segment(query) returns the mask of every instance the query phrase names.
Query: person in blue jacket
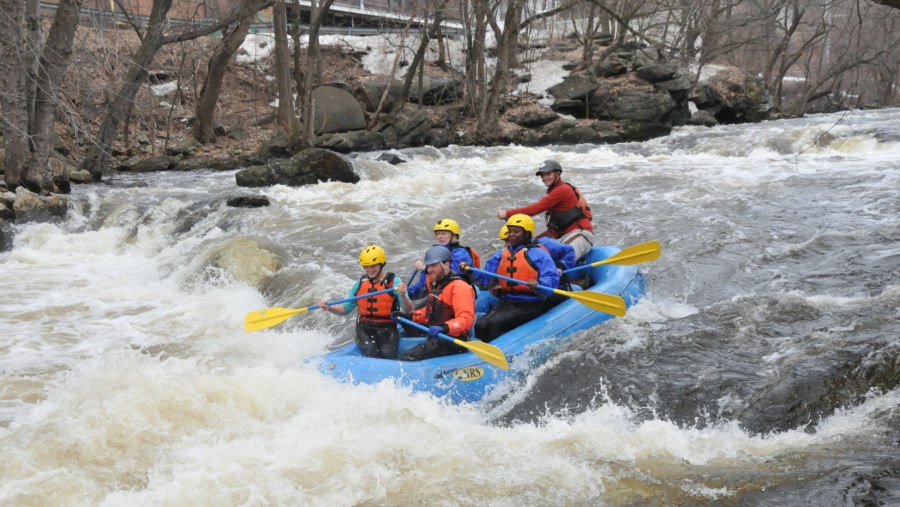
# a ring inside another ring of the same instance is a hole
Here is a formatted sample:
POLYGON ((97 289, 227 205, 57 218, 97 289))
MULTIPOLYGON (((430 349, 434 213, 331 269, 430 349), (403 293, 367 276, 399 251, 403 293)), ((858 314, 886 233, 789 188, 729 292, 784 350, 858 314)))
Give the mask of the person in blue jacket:
MULTIPOLYGON (((562 271, 569 269, 575 266, 576 260, 576 254, 575 250, 572 246, 551 238, 545 236, 536 238, 536 244, 544 247, 550 255, 558 269, 562 271)), ((505 242, 508 237, 508 227, 505 225, 500 228, 499 238, 505 242)))
MULTIPOLYGON (((461 230, 457 222, 451 219, 444 218, 438 221, 433 229, 436 243, 432 246, 443 246, 449 249, 451 253, 451 260, 450 269, 459 276, 470 283, 473 281, 472 276, 460 268, 460 262, 480 268, 480 260, 477 253, 469 247, 460 245, 459 241, 461 230)), ((423 274, 408 287, 408 293, 413 300, 427 295, 426 289, 428 281, 427 277, 423 274)), ((415 266, 417 270, 425 273, 426 267, 421 260, 416 262, 415 266)))
POLYGON ((482 273, 475 273, 476 280, 483 285, 491 287, 492 292, 499 296, 501 302, 477 320, 475 326, 475 335, 483 341, 489 342, 506 332, 542 314, 546 310, 549 293, 536 289, 537 285, 553 288, 557 288, 559 280, 559 273, 551 256, 546 250, 533 242, 535 226, 533 220, 527 215, 518 214, 510 217, 506 223, 507 229, 507 246, 493 255, 486 263, 485 270, 526 282, 522 285, 498 279, 482 273))

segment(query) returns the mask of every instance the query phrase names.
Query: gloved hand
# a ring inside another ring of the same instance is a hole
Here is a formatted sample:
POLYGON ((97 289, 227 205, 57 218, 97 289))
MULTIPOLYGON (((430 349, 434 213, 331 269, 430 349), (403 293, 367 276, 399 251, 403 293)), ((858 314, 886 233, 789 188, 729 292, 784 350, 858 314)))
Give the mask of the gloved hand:
POLYGON ((428 336, 431 338, 437 338, 439 333, 446 334, 449 332, 449 328, 445 325, 435 325, 429 327, 428 332, 428 336))
POLYGON ((390 316, 391 320, 395 323, 399 322, 398 321, 398 317, 399 317, 410 320, 412 319, 412 315, 411 314, 399 311, 393 311, 390 316))

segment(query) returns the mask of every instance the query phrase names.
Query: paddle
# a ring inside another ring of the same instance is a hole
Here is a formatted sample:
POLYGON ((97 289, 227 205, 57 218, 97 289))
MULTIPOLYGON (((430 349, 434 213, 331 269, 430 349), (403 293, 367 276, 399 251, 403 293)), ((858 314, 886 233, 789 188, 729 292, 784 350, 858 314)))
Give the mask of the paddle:
MULTIPOLYGON (((476 341, 463 341, 442 333, 438 333, 438 337, 447 341, 450 341, 475 353, 478 357, 491 364, 504 370, 509 368, 507 359, 501 349, 487 343, 476 341)), ((428 327, 402 317, 397 317, 398 321, 422 330, 428 332, 428 327)))
MULTIPOLYGON (((252 332, 271 327, 280 323, 294 315, 317 309, 319 305, 311 305, 307 307, 298 309, 278 308, 269 308, 248 313, 245 318, 244 325, 246 332, 252 332)), ((386 293, 394 291, 396 289, 391 288, 339 300, 327 302, 326 305, 331 306, 372 296, 386 293)))
MULTIPOLYGON (((549 291, 573 299, 595 310, 599 311, 620 317, 624 317, 626 312, 626 305, 624 299, 618 296, 611 295, 590 291, 585 291, 571 292, 540 285, 535 286, 539 290, 549 291)), ((470 270, 514 283, 527 285, 527 282, 469 266, 461 263, 461 267, 466 270, 470 270)))
POLYGON ((570 274, 581 270, 606 264, 629 265, 656 260, 660 257, 660 253, 661 249, 659 241, 655 240, 626 248, 604 260, 599 261, 569 269, 563 271, 562 274, 570 274))

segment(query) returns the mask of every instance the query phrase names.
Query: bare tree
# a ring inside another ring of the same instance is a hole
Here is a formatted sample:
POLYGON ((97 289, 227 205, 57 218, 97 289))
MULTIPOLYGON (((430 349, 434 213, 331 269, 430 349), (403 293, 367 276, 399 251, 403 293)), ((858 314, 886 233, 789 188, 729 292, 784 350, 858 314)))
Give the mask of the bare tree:
POLYGON ((516 48, 518 41, 518 31, 520 19, 525 0, 511 0, 506 5, 503 28, 499 33, 496 64, 488 93, 480 105, 478 112, 476 132, 485 139, 490 139, 496 136, 499 129, 499 106, 501 95, 505 95, 507 91, 509 70, 513 52, 516 48))
MULTIPOLYGON (((6 182, 12 188, 24 186, 35 192, 54 190, 54 184, 48 164, 50 140, 57 102, 59 85, 65 75, 81 7, 81 0, 60 0, 45 44, 41 49, 39 33, 39 19, 35 19, 36 2, 26 8, 22 0, 0 0, 0 63, 0 84, 4 91, 0 96, 0 122, 6 146, 6 182), (22 22, 27 10, 31 36, 22 32, 22 22), (36 66, 22 66, 21 62, 36 61, 36 66)), ((59 188, 67 190, 68 182, 64 180, 56 183, 59 188)))
POLYGON ((319 53, 319 31, 327 13, 333 4, 333 0, 326 0, 311 13, 310 26, 305 63, 302 75, 303 79, 302 87, 299 87, 301 93, 300 106, 301 116, 303 120, 302 131, 304 141, 311 145, 315 135, 313 122, 314 112, 314 106, 312 98, 312 90, 319 82, 313 83, 314 71, 318 81, 321 77, 321 71, 319 53))
POLYGON ((375 110, 372 114, 366 130, 371 131, 378 122, 384 107, 391 93, 392 85, 396 77, 399 68, 399 64, 405 53, 404 41, 408 35, 411 26, 415 16, 410 16, 400 35, 399 49, 396 53, 392 65, 391 70, 387 77, 385 86, 375 110))
POLYGON ((278 103, 276 121, 278 128, 289 137, 293 136, 299 130, 299 126, 294 107, 294 96, 291 83, 290 60, 290 55, 287 38, 287 18, 285 0, 278 0, 273 9, 274 34, 275 40, 275 70, 278 95, 278 103))
POLYGON ((141 45, 129 61, 127 74, 125 80, 109 105, 98 136, 80 166, 90 172, 94 181, 100 181, 111 156, 111 148, 118 136, 121 129, 125 127, 133 109, 135 97, 147 78, 149 67, 160 48, 168 44, 190 40, 221 30, 236 22, 240 16, 240 9, 237 9, 224 19, 213 23, 205 23, 195 28, 184 28, 168 34, 167 16, 174 0, 154 0, 146 28, 142 28, 135 20, 129 17, 131 24, 141 40, 141 45))
POLYGON ((449 0, 441 0, 441 3, 435 7, 430 26, 423 26, 421 33, 420 43, 414 55, 413 60, 409 67, 410 71, 406 74, 402 90, 400 96, 399 103, 404 104, 407 102, 411 88, 412 81, 416 74, 416 69, 419 69, 418 73, 419 77, 419 94, 420 102, 423 94, 421 88, 423 73, 422 67, 424 63, 425 52, 431 39, 435 38, 439 32, 440 26, 443 21, 443 13, 449 0))
POLYGON ((488 0, 474 0, 463 4, 464 9, 471 5, 471 12, 464 10, 463 17, 466 28, 466 95, 468 107, 473 115, 477 115, 481 104, 487 94, 487 86, 486 37, 488 24, 487 20, 492 14, 492 8, 488 0))
POLYGON ((214 129, 214 114, 229 61, 244 41, 257 12, 274 4, 274 0, 242 0, 240 4, 239 19, 237 24, 231 26, 224 30, 223 37, 221 42, 207 63, 207 72, 203 82, 196 106, 193 128, 193 136, 200 143, 214 142, 216 137, 214 129))
POLYGON ((794 112, 798 114, 804 113, 811 102, 827 97, 834 110, 847 107, 850 101, 870 85, 862 82, 865 68, 878 65, 891 55, 900 43, 900 35, 895 30, 884 33, 876 30, 880 20, 889 15, 886 8, 864 4, 851 6, 835 1, 817 5, 820 9, 814 18, 825 27, 826 37, 805 52, 804 66, 805 78, 802 94, 794 105, 794 112))

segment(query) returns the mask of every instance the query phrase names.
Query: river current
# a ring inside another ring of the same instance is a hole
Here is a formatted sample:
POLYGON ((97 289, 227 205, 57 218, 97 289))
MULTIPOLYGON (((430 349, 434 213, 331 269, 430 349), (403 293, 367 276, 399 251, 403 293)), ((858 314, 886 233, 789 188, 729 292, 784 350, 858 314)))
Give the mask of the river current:
POLYGON ((0 502, 10 506, 358 505, 900 505, 900 109, 832 114, 749 125, 675 129, 671 136, 641 143, 555 147, 421 148, 396 152, 409 162, 392 167, 369 152, 354 158, 362 182, 250 190, 235 187, 234 172, 123 174, 73 189, 69 214, 62 222, 16 225, 13 248, 0 254, 0 502), (447 216, 461 223, 462 241, 486 257, 498 247, 496 210, 532 203, 545 192, 534 172, 543 159, 555 159, 592 204, 597 243, 627 246, 657 239, 663 244, 660 260, 642 265, 649 292, 625 317, 577 334, 569 346, 532 374, 503 385, 479 404, 458 406, 384 382, 370 387, 337 383, 304 361, 350 339, 353 320, 312 311, 269 330, 248 334, 241 329, 245 313, 267 307, 302 307, 343 295, 361 272, 356 255, 369 242, 386 247, 390 270, 405 278, 431 241, 434 221, 447 216), (272 206, 253 210, 226 207, 227 197, 251 193, 268 195, 272 206))

